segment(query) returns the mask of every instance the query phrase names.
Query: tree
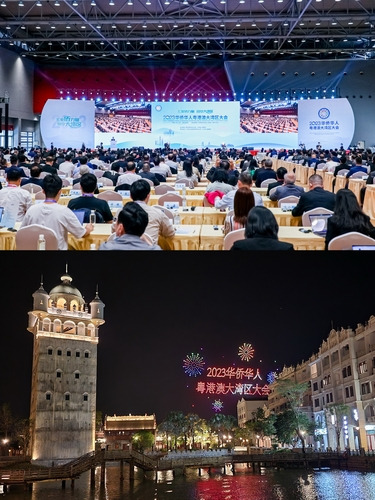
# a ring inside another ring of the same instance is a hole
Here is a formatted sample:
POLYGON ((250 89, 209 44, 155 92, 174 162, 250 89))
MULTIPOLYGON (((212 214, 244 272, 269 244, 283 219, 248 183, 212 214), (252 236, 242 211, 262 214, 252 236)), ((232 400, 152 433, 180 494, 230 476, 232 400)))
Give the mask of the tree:
MULTIPOLYGON (((167 446, 167 450, 168 448, 169 438, 174 438, 174 448, 177 449, 178 438, 179 438, 185 435, 185 431, 186 421, 183 412, 179 411, 172 411, 168 413, 166 418, 158 427, 158 432, 164 432, 166 436, 167 446)), ((186 448, 186 441, 185 446, 186 448)))
POLYGON ((146 430, 142 430, 132 435, 132 444, 136 450, 137 450, 143 453, 145 449, 151 448, 154 444, 154 436, 152 432, 146 430))
POLYGON ((306 430, 309 434, 311 431, 311 423, 306 414, 302 412, 301 408, 303 405, 303 398, 309 386, 309 383, 297 383, 290 379, 277 380, 276 390, 280 395, 286 399, 291 413, 284 412, 284 422, 282 427, 286 430, 288 426, 286 425, 288 421, 293 428, 301 443, 303 453, 305 453, 305 441, 304 434, 306 430))
POLYGON ((336 433, 337 449, 338 453, 340 450, 340 439, 343 426, 343 418, 348 412, 349 407, 347 405, 338 403, 334 403, 327 406, 326 410, 329 414, 334 416, 334 421, 333 425, 336 433))
POLYGON ((234 431, 237 426, 237 422, 234 416, 230 415, 225 415, 220 413, 216 413, 209 421, 208 424, 211 430, 217 434, 218 438, 218 442, 219 448, 223 443, 223 437, 224 435, 234 431))
POLYGON ((303 452, 305 451, 304 444, 304 433, 311 434, 313 431, 314 424, 309 419, 307 415, 301 412, 295 413, 292 409, 288 409, 276 415, 275 425, 276 435, 279 442, 285 444, 294 444, 295 440, 301 440, 302 436, 302 446, 303 452))
POLYGON ((95 421, 96 431, 100 431, 103 430, 103 416, 102 411, 97 410, 96 413, 96 419, 95 421))
POLYGON ((271 414, 267 417, 263 408, 259 407, 257 410, 252 413, 253 418, 247 422, 246 422, 245 426, 257 436, 257 446, 259 446, 258 437, 263 439, 266 436, 272 437, 276 432, 274 423, 275 425, 276 415, 271 414))
POLYGON ((189 413, 185 418, 185 428, 187 437, 190 438, 191 444, 191 448, 194 449, 195 445, 195 435, 196 431, 198 431, 202 432, 203 428, 203 422, 201 418, 196 414, 192 413, 189 413))
POLYGON ((17 442, 17 446, 22 449, 23 455, 27 455, 29 450, 29 446, 31 438, 31 423, 30 419, 18 419, 15 424, 15 438, 17 442))
POLYGON ((10 406, 8 403, 3 403, 0 407, 0 433, 2 433, 7 440, 8 436, 12 434, 15 421, 12 414, 10 406))

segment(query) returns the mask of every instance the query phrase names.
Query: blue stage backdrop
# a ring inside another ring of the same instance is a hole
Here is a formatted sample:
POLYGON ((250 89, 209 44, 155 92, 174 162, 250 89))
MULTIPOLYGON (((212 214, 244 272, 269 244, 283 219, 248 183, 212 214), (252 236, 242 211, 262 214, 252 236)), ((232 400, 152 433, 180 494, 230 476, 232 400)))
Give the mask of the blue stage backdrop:
POLYGON ((354 115, 348 100, 339 98, 296 101, 290 100, 276 101, 214 102, 109 102, 48 100, 42 112, 41 124, 42 136, 46 145, 51 142, 58 147, 81 147, 82 143, 89 147, 101 145, 106 148, 126 148, 137 146, 152 148, 162 147, 167 142, 173 148, 215 148, 223 146, 239 148, 250 147, 256 149, 272 147, 278 149, 282 147, 296 148, 303 143, 308 149, 319 144, 323 147, 349 147, 354 131, 354 115))

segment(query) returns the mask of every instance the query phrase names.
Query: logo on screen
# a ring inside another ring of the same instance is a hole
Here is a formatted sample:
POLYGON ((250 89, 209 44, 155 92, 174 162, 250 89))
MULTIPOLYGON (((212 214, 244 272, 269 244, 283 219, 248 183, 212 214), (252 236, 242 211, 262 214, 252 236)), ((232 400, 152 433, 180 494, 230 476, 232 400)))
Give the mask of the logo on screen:
POLYGON ((318 112, 319 119, 320 118, 325 120, 330 116, 330 112, 329 109, 325 108, 321 108, 318 112))
POLYGON ((161 111, 162 110, 162 106, 160 105, 156 105, 155 108, 156 111, 161 111))

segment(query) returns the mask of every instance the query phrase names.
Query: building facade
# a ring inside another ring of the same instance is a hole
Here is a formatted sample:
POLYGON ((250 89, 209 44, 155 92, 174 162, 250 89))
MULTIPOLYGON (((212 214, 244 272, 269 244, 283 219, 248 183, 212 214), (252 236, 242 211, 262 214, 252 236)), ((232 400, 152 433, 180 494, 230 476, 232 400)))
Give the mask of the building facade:
POLYGON ((155 415, 149 415, 145 415, 109 416, 105 416, 104 429, 104 434, 106 445, 106 449, 111 450, 127 450, 131 449, 132 438, 134 434, 140 431, 148 431, 152 433, 155 438, 156 430, 156 419, 155 415))
POLYGON ((72 279, 67 272, 61 276, 61 283, 52 289, 49 294, 44 290, 43 283, 33 295, 33 309, 29 313, 28 329, 34 336, 30 417, 31 425, 31 454, 33 462, 49 465, 63 463, 87 453, 95 449, 96 384, 97 374, 97 350, 99 326, 104 323, 104 305, 97 293, 91 303, 87 306, 79 290, 72 285, 72 279))
MULTIPOLYGON (((314 447, 318 450, 340 449, 363 450, 375 450, 375 316, 371 316, 366 324, 358 324, 354 330, 350 328, 338 330, 331 330, 327 339, 322 342, 318 352, 312 355, 308 361, 304 361, 295 367, 285 367, 278 377, 282 379, 291 379, 298 383, 309 381, 309 388, 304 396, 303 410, 314 419, 315 426, 314 447)), ((275 390, 277 381, 272 385, 268 403, 269 409, 277 414, 286 408, 286 402, 275 390)))

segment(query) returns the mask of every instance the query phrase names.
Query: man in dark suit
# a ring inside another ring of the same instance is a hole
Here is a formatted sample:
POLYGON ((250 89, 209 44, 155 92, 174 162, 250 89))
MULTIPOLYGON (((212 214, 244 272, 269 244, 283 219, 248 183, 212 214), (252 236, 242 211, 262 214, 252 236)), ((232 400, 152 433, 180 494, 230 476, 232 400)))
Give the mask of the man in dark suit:
POLYGON ((335 194, 323 189, 323 178, 318 174, 314 174, 309 177, 309 191, 302 194, 297 205, 292 211, 292 216, 296 217, 301 215, 305 212, 314 208, 323 207, 333 211, 335 204, 335 194))
POLYGON ((154 186, 156 186, 160 185, 160 181, 157 178, 155 174, 150 171, 150 163, 148 162, 144 162, 142 168, 138 173, 142 178, 146 178, 150 180, 154 183, 154 186))
POLYGON ((276 181, 273 183, 269 183, 267 187, 267 196, 269 196, 271 189, 280 186, 284 183, 284 177, 287 172, 287 169, 284 167, 279 167, 276 172, 276 181))
POLYGON ((22 178, 21 181, 21 186, 23 186, 30 183, 43 187, 43 179, 39 177, 42 171, 39 165, 32 165, 30 169, 30 178, 22 178))
POLYGON ((273 163, 271 159, 267 158, 264 163, 264 168, 260 168, 254 172, 253 181, 255 178, 255 183, 256 187, 260 187, 262 182, 267 179, 275 179, 276 182, 276 173, 273 169, 273 163))

